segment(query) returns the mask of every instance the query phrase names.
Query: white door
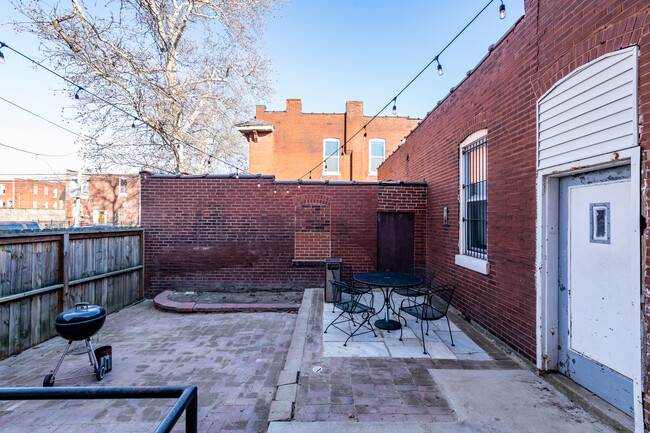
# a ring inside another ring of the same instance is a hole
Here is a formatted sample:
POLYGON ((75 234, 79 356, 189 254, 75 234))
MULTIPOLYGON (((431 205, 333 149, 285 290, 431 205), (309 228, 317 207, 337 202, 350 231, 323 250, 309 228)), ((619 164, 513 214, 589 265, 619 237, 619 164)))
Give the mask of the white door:
POLYGON ((560 260, 559 267, 560 307, 559 370, 625 412, 633 414, 633 391, 632 382, 634 362, 634 339, 635 314, 633 292, 629 286, 632 269, 634 240, 631 207, 629 166, 562 178, 560 182, 560 260))

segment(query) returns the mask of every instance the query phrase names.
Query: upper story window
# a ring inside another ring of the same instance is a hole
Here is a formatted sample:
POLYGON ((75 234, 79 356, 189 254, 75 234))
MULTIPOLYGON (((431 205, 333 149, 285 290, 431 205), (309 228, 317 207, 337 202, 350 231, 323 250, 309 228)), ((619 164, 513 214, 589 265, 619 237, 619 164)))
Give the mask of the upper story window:
POLYGON ((44 209, 48 209, 48 202, 44 202, 44 209))
POLYGON ((460 254, 456 256, 456 264, 460 265, 484 274, 488 274, 487 248, 487 130, 483 130, 469 136, 460 146, 460 221, 459 246, 460 254))
POLYGON ((328 138, 323 141, 323 151, 324 149, 323 158, 324 161, 323 166, 323 174, 330 175, 336 175, 340 174, 339 163, 339 154, 340 140, 333 138, 328 138))
POLYGON ((120 178, 119 181, 119 195, 127 195, 127 179, 125 178, 120 178))
POLYGON ((36 185, 34 185, 33 190, 33 194, 36 195, 38 194, 38 186, 36 185))
POLYGON ((57 188, 53 188, 53 198, 58 198, 58 190, 57 188))
POLYGON ((45 186, 44 189, 44 195, 47 196, 49 192, 49 190, 47 186, 45 186))
POLYGON ((377 175, 377 169, 380 164, 385 160, 385 140, 381 139, 370 139, 369 142, 369 170, 368 175, 377 175))
POLYGON ((6 192, 6 188, 5 184, 0 184, 0 195, 5 195, 6 192))
POLYGON ((37 201, 33 201, 33 209, 37 209, 37 201))

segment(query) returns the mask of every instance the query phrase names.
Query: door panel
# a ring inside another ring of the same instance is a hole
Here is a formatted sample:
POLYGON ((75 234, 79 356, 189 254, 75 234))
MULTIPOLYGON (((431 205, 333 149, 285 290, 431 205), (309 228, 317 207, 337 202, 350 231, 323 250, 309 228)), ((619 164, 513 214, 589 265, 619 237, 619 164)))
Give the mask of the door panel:
POLYGON ((632 307, 631 291, 628 285, 632 261, 632 225, 629 166, 567 177, 560 180, 559 269, 560 305, 559 370, 563 373, 627 413, 633 413, 632 383, 630 379, 633 374, 633 330, 635 313, 632 307))
POLYGON ((401 272, 408 273, 410 265, 414 262, 414 213, 398 213, 378 212, 377 271, 401 272))

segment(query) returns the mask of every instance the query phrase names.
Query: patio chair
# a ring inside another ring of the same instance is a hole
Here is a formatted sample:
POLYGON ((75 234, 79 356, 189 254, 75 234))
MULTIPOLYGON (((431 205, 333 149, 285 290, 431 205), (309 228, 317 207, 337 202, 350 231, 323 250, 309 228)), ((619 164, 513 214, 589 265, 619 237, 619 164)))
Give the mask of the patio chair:
MULTIPOLYGON (((447 312, 456 287, 450 285, 446 285, 429 289, 429 293, 424 298, 424 302, 420 303, 414 303, 409 297, 403 300, 400 307, 400 312, 413 316, 420 320, 422 339, 424 354, 427 354, 425 342, 425 335, 428 335, 429 327, 429 321, 441 320, 444 317, 447 321, 452 347, 454 344, 447 312), (426 322, 426 334, 424 330, 424 322, 426 322)), ((402 340, 402 331, 400 328, 400 340, 402 340)))
POLYGON ((341 281, 335 280, 330 280, 332 287, 334 307, 342 312, 325 328, 325 334, 331 325, 348 335, 348 337, 342 346, 346 346, 349 339, 356 335, 360 335, 371 332, 377 337, 377 335, 369 319, 376 313, 372 306, 374 302, 374 297, 371 288, 353 287, 341 281), (349 329, 344 329, 340 325, 350 322, 351 326, 349 329), (369 305, 364 303, 369 296, 369 305))
MULTIPOLYGON (((423 281, 420 285, 412 287, 396 288, 391 291, 391 302, 393 306, 393 310, 397 311, 393 297, 396 294, 411 299, 420 297, 426 295, 430 290, 433 285, 434 276, 434 272, 424 265, 412 264, 409 269, 410 274, 420 277, 423 281)), ((399 318, 404 321, 406 326, 406 320, 402 317, 399 318)), ((416 323, 419 321, 416 317, 416 323)))

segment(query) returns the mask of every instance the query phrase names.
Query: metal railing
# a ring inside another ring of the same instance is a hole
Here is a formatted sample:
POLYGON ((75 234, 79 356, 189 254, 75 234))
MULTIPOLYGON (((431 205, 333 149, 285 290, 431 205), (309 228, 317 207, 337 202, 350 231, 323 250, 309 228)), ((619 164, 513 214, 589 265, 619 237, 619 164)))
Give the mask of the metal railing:
POLYGON ((0 388, 0 400, 61 400, 86 399, 169 398, 176 398, 177 400, 155 431, 155 433, 169 433, 186 410, 186 416, 185 421, 187 433, 197 433, 198 402, 197 387, 193 386, 187 387, 71 387, 49 388, 32 387, 18 388, 0 388))

